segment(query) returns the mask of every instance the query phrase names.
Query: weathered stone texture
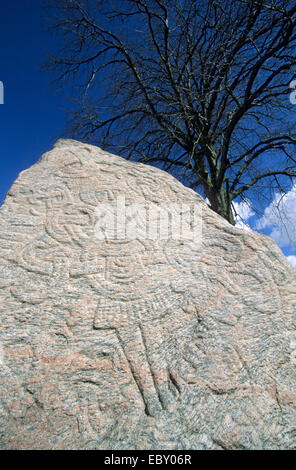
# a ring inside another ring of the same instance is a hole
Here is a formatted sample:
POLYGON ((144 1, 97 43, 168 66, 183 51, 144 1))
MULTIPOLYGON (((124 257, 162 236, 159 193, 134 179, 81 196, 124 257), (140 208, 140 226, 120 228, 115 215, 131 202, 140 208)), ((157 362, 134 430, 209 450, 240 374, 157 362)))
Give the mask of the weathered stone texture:
POLYGON ((0 211, 0 449, 296 449, 296 273, 271 239, 233 227, 209 209, 202 198, 167 174, 155 168, 130 162, 92 146, 69 140, 60 140, 37 164, 20 174, 10 190, 0 211), (126 204, 179 204, 196 205, 202 212, 202 243, 173 239, 100 240, 95 232, 99 219, 97 206, 113 207, 119 195, 126 197, 126 204))

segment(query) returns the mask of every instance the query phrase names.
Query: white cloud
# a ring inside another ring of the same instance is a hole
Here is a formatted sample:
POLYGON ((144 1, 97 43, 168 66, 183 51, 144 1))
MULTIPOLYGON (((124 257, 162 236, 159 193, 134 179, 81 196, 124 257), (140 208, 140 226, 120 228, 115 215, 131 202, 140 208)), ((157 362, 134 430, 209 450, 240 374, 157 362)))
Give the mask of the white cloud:
POLYGON ((294 255, 289 255, 291 256, 287 256, 288 261, 290 262, 292 266, 296 269, 296 256, 294 255))
POLYGON ((270 205, 266 208, 262 217, 256 224, 256 228, 260 230, 265 229, 270 230, 269 234, 280 247, 288 246, 296 246, 296 229, 295 231, 296 223, 296 182, 291 190, 286 194, 276 194, 274 199, 270 205))
POLYGON ((253 215, 255 215, 254 211, 251 209, 249 201, 243 201, 241 202, 233 202, 233 204, 235 212, 235 215, 236 227, 244 229, 248 231, 252 231, 251 227, 245 222, 250 219, 253 215))

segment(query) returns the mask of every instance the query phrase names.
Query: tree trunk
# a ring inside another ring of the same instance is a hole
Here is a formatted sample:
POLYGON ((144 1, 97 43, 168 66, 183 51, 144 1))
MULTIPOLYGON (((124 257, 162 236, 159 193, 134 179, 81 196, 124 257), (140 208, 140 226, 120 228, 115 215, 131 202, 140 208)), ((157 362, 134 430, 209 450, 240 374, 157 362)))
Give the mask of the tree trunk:
POLYGON ((235 220, 232 208, 232 200, 231 196, 223 186, 219 190, 215 190, 215 188, 211 188, 211 190, 207 191, 206 194, 209 200, 211 209, 221 216, 227 220, 230 224, 235 225, 235 220))

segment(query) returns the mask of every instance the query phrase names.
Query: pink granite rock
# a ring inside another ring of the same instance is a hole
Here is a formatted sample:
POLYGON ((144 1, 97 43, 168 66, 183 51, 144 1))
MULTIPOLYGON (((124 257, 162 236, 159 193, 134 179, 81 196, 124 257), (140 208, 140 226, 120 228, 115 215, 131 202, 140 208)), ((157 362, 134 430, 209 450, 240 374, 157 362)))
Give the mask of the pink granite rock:
POLYGON ((296 449, 296 273, 270 238, 233 227, 209 209, 201 197, 161 170, 122 159, 93 146, 70 140, 61 140, 32 167, 22 172, 8 193, 0 212, 0 449, 296 449))

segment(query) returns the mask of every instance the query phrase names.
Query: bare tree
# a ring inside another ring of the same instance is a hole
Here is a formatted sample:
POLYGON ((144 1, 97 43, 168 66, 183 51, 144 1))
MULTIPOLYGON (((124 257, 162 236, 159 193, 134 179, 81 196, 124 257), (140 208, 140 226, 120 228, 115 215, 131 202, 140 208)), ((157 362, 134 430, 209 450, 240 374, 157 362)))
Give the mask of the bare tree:
POLYGON ((62 34, 63 49, 57 54, 50 56, 47 64, 55 73, 56 79, 68 83, 67 78, 72 77, 80 90, 79 104, 72 114, 71 127, 73 136, 96 143, 127 158, 156 165, 172 173, 192 188, 207 196, 213 210, 234 225, 233 200, 252 196, 259 191, 259 197, 267 196, 267 191, 286 191, 296 175, 296 160, 294 155, 296 140, 292 119, 293 108, 289 100, 289 84, 295 76, 294 69, 296 62, 296 0, 60 0, 51 2, 53 26, 62 34))

